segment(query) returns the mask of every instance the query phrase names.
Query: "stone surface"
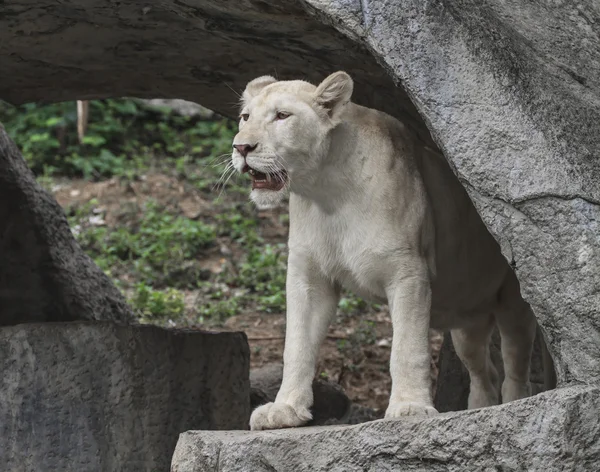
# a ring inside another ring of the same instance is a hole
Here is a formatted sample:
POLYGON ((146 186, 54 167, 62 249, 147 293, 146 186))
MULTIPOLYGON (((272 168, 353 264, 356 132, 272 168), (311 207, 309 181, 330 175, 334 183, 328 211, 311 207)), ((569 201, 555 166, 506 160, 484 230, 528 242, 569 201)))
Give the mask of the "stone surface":
POLYGON ((176 331, 147 326, 127 326, 104 322, 74 322, 70 323, 35 323, 0 328, 0 462, 2 470, 17 472, 52 470, 64 472, 101 471, 147 472, 168 470, 178 434, 189 429, 244 429, 249 422, 249 350, 244 333, 208 333, 197 331, 176 331))
MULTIPOLYGON (((340 386, 334 383, 320 379, 314 379, 313 386, 314 403, 311 410, 313 415, 310 425, 328 424, 337 420, 344 423, 348 422, 351 411, 351 402, 340 386)), ((283 364, 273 363, 250 371, 250 394, 252 410, 263 404, 274 401, 282 381, 283 371, 283 364)))
POLYGON ((215 113, 199 104, 185 100, 179 99, 162 99, 158 98, 156 99, 139 99, 140 102, 150 107, 163 107, 168 108, 179 114, 184 116, 197 117, 201 119, 210 119, 214 117, 215 113))
POLYGON ((37 182, 17 149, 0 124, 0 326, 24 322, 67 321, 79 319, 133 321, 133 314, 120 293, 108 278, 81 249, 74 239, 62 208, 37 182))
POLYGON ((559 381, 600 382, 600 169, 600 3, 592 0, 577 2, 528 2, 516 0, 463 0, 424 2, 414 0, 369 2, 357 1, 309 0, 321 13, 321 17, 369 48, 392 75, 402 83, 461 182, 465 185, 482 217, 498 241, 519 277, 523 294, 541 322, 555 358, 559 381))
POLYGON ((456 471, 487 470, 519 471, 523 470, 570 471, 595 470, 600 460, 600 424, 597 413, 600 408, 600 391, 598 387, 579 386, 553 390, 524 400, 496 407, 444 414, 430 419, 381 420, 350 427, 335 426, 303 428, 262 432, 216 432, 189 431, 181 435, 172 460, 171 472, 202 472, 206 471, 235 472, 309 471, 314 472, 456 471))
POLYGON ((58 5, 51 0, 18 1, 0 5, 0 98, 16 104, 31 101, 55 101, 122 96, 146 98, 173 98, 190 100, 226 116, 238 116, 238 97, 247 82, 260 75, 269 74, 281 77, 299 77, 319 81, 335 67, 353 71, 358 99, 409 118, 409 125, 419 129, 423 139, 430 140, 429 134, 405 92, 394 85, 394 80, 382 70, 367 49, 314 17, 315 10, 309 3, 292 0, 243 0, 239 2, 208 0, 152 2, 144 3, 128 0, 116 4, 107 0, 67 0, 58 5))

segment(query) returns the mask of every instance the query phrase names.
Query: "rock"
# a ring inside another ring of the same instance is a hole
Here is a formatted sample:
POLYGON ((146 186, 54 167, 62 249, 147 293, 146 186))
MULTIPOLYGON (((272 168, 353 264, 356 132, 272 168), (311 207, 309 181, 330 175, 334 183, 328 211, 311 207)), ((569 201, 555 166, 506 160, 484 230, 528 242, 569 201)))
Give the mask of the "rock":
POLYGON ((272 363, 251 370, 249 375, 250 379, 251 404, 252 410, 263 404, 274 401, 282 381, 283 365, 279 363, 272 363))
MULTIPOLYGON (((320 379, 314 379, 313 386, 314 403, 312 409, 313 419, 309 425, 328 424, 342 422, 346 423, 349 417, 351 403, 341 387, 337 384, 320 379)), ((250 371, 250 394, 252 410, 263 404, 274 401, 282 381, 283 365, 275 362, 250 371)))
MULTIPOLYGON (((356 82, 357 97, 364 102, 409 118, 409 126, 414 126, 425 139, 431 141, 427 129, 407 95, 380 66, 368 50, 316 18, 319 12, 307 2, 276 0, 245 2, 219 2, 200 0, 191 5, 174 1, 146 5, 122 4, 117 8, 108 0, 85 0, 76 6, 57 7, 51 0, 35 0, 29 9, 16 4, 2 5, 0 19, 0 62, 3 68, 0 83, 0 99, 16 104, 34 101, 57 101, 125 96, 152 99, 182 99, 197 103, 224 116, 238 116, 238 98, 246 83, 262 73, 319 81, 335 67, 352 71, 356 82)), ((351 5, 346 1, 351 12, 357 12, 358 1, 351 5)))
POLYGON ((523 294, 541 323, 555 359, 559 382, 600 382, 600 260, 600 133, 596 132, 600 118, 600 44, 597 26, 600 22, 600 4, 594 1, 547 3, 495 0, 438 2, 399 1, 356 3, 356 9, 347 8, 348 1, 310 0, 326 19, 370 49, 392 76, 401 82, 463 185, 518 276, 523 294))
POLYGON ((197 331, 177 331, 148 326, 126 326, 105 322, 57 323, 26 324, 0 328, 0 461, 3 470, 14 472, 52 470, 68 472, 95 471, 168 471, 178 434, 189 429, 246 429, 250 414, 248 373, 249 350, 244 333, 209 333, 197 331))
POLYGON ((211 119, 216 115, 212 111, 196 103, 179 99, 141 99, 138 101, 151 108, 168 108, 183 116, 196 117, 207 120, 211 119))
POLYGON ((0 124, 0 228, 0 326, 26 322, 87 320, 112 320, 130 322, 134 320, 133 314, 120 293, 108 278, 81 249, 74 239, 62 208, 37 182, 17 149, 0 124))
POLYGON ((353 425, 367 422, 372 421, 383 418, 385 411, 378 411, 372 408, 359 405, 353 403, 351 404, 347 415, 343 419, 338 422, 331 421, 331 424, 342 424, 353 425))
POLYGON ((314 402, 311 410, 313 414, 313 418, 309 425, 315 425, 324 424, 330 419, 343 421, 344 423, 350 412, 351 402, 346 395, 341 386, 335 383, 316 378, 313 382, 313 388, 314 402))
POLYGON ((512 470, 595 470, 600 459, 600 425, 597 414, 600 404, 600 389, 596 386, 577 386, 553 390, 524 400, 491 408, 449 413, 427 419, 381 420, 354 426, 313 427, 261 432, 214 432, 192 431, 181 434, 171 465, 171 472, 200 472, 216 470, 221 472, 264 471, 328 472, 333 471, 429 471, 512 470))

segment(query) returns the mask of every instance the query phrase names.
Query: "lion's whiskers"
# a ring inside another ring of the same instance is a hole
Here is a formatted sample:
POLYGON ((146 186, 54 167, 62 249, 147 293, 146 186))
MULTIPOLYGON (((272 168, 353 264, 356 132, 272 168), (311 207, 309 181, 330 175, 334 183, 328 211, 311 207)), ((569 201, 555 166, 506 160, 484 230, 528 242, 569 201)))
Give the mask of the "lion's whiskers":
POLYGON ((225 153, 220 155, 219 155, 212 158, 204 165, 206 166, 217 167, 224 164, 227 160, 231 158, 231 154, 229 153, 225 153))
MULTIPOLYGON (((230 162, 225 168, 222 173, 220 177, 215 184, 212 189, 213 190, 217 189, 220 185, 221 189, 221 193, 232 175, 236 170, 232 162, 230 162)), ((220 198, 220 193, 219 196, 220 198)))
POLYGON ((233 167, 231 171, 230 171, 228 176, 224 183, 222 184, 221 189, 217 198, 220 198, 226 186, 231 178, 235 175, 237 175, 235 167, 234 169, 233 167))
MULTIPOLYGON (((279 164, 282 169, 286 171, 285 184, 286 188, 289 189, 291 184, 291 177, 287 170, 288 167, 286 159, 282 156, 278 154, 275 154, 276 159, 279 161, 279 164)), ((282 174, 280 178, 283 180, 284 178, 282 174)))

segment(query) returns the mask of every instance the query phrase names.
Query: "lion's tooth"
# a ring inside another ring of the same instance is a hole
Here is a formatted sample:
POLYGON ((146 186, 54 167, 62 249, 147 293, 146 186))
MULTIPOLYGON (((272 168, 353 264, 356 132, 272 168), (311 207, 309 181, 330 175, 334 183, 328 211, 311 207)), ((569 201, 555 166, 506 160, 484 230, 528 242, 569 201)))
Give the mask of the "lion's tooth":
POLYGON ((271 182, 271 174, 266 174, 267 178, 267 181, 270 182, 271 182))

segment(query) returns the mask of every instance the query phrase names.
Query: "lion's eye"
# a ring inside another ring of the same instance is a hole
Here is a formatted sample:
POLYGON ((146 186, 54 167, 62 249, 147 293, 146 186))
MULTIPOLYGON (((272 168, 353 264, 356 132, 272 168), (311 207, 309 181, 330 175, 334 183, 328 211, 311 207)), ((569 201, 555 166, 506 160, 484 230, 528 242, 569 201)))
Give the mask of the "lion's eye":
POLYGON ((241 114, 241 117, 243 121, 248 121, 249 117, 249 114, 245 113, 247 114, 241 114))
POLYGON ((276 119, 279 120, 283 120, 289 117, 290 115, 289 113, 283 112, 278 112, 276 116, 276 119))

